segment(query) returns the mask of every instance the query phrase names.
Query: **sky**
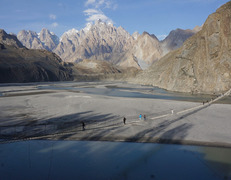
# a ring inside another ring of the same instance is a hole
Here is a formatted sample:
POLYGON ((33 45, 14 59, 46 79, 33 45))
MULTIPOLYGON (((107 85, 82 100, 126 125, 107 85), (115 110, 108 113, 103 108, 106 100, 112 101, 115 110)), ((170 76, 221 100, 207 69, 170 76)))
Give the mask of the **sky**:
POLYGON ((0 29, 4 29, 8 33, 17 33, 22 30, 31 30, 39 33, 42 28, 46 28, 53 32, 60 37, 64 32, 73 28, 79 30, 85 27, 87 23, 94 23, 98 18, 108 23, 112 23, 117 27, 121 26, 131 34, 137 31, 141 34, 145 31, 156 36, 160 39, 162 39, 168 35, 171 31, 178 28, 185 29, 192 29, 197 25, 201 26, 205 21, 210 13, 215 12, 217 8, 229 1, 227 0, 0 0, 0 29))

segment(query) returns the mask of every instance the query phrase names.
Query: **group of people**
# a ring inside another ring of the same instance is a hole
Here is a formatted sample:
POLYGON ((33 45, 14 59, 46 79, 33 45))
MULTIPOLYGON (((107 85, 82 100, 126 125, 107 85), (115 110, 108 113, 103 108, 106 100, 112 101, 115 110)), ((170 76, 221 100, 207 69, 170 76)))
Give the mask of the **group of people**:
MULTIPOLYGON (((142 120, 143 117, 143 120, 146 120, 146 115, 144 115, 140 114, 139 116, 139 120, 142 120)), ((81 125, 82 123, 82 129, 84 132, 85 128, 85 124, 82 120, 81 125)), ((125 116, 123 119, 124 126, 126 124, 126 120, 127 120, 125 116)))
POLYGON ((146 115, 144 115, 140 114, 139 116, 139 120, 142 120, 143 117, 143 120, 146 120, 146 115))
MULTIPOLYGON (((146 115, 144 115, 140 114, 139 116, 139 120, 143 120, 141 119, 146 120, 146 115)), ((123 120, 124 126, 126 123, 126 117, 124 117, 123 120)))

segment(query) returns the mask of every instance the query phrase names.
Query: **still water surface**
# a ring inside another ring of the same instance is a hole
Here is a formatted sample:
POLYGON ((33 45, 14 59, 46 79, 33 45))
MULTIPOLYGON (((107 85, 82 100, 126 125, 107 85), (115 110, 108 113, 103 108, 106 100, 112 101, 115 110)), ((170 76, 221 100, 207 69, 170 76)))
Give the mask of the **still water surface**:
POLYGON ((169 145, 148 143, 107 142, 81 141, 59 141, 37 140, 32 141, 26 141, 4 144, 0 144, 0 179, 63 179, 120 179, 178 179, 176 180, 185 179, 189 180, 207 179, 211 180, 218 179, 231 179, 231 148, 222 148, 195 146, 169 145))

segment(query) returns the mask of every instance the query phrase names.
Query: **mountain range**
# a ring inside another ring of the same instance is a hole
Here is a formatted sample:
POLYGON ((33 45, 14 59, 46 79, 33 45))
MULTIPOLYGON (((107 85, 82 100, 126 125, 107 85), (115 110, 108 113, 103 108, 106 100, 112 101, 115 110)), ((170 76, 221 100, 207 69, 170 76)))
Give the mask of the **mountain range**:
POLYGON ((71 29, 63 34, 60 39, 53 33, 46 29, 44 27, 38 35, 36 32, 23 30, 18 33, 17 37, 24 46, 30 49, 45 49, 54 52, 61 57, 64 62, 78 62, 87 59, 108 61, 116 65, 119 65, 123 67, 135 67, 138 69, 145 69, 151 65, 155 61, 159 59, 168 52, 180 47, 186 39, 190 37, 201 29, 187 30, 177 29, 173 31, 162 41, 158 40, 155 35, 150 35, 149 33, 145 32, 141 35, 137 32, 131 35, 121 27, 116 27, 112 24, 99 20, 92 24, 90 23, 84 28, 79 31, 75 29, 71 29))
POLYGON ((83 29, 79 31, 75 29, 70 30, 64 33, 60 39, 53 33, 44 28, 40 33, 22 30, 17 36, 7 34, 4 30, 0 30, 0 82, 23 82, 40 81, 63 80, 92 80, 96 79, 99 80, 103 77, 121 78, 120 80, 129 80, 130 82, 155 86, 169 90, 174 91, 196 93, 220 93, 226 91, 231 88, 231 1, 229 1, 208 17, 202 27, 196 27, 192 30, 186 30, 178 29, 171 31, 167 37, 161 41, 154 35, 145 32, 140 35, 137 31, 131 35, 124 29, 98 20, 93 24, 89 24, 83 29), (113 74, 113 76, 108 76, 108 74, 113 74), (146 69, 141 71, 138 69, 146 69))

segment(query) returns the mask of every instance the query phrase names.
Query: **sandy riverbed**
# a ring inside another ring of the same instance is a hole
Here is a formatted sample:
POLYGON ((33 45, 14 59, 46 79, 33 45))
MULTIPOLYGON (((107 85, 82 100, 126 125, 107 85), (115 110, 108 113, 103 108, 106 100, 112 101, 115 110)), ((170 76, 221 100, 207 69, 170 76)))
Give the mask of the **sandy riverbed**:
MULTIPOLYGON (((0 135, 8 136, 14 134, 19 137, 38 136, 50 134, 49 130, 54 136, 45 136, 42 138, 53 139, 86 140, 132 141, 141 142, 159 142, 222 146, 231 147, 231 104, 218 104, 206 105, 200 108, 178 114, 178 112, 201 105, 201 103, 182 101, 141 98, 115 97, 110 96, 85 93, 80 91, 64 90, 44 90, 38 89, 33 84, 29 86, 14 86, 0 87, 0 90, 5 96, 0 97, 0 135), (146 120, 139 120, 138 117, 140 113, 147 116, 146 120), (82 132, 81 121, 84 121, 86 125, 86 130, 82 132), (126 125, 123 124, 123 117, 126 117, 126 125), (174 110, 174 114, 171 114, 172 110, 174 110)), ((105 88, 105 92, 108 92, 103 83, 96 86, 96 88, 105 88)), ((69 84, 72 86, 76 84, 69 84)))

